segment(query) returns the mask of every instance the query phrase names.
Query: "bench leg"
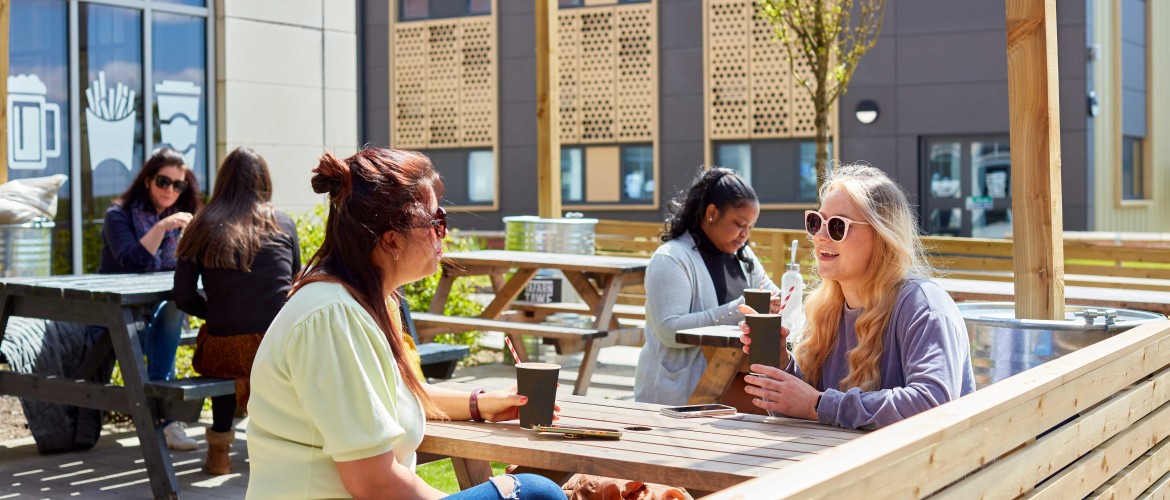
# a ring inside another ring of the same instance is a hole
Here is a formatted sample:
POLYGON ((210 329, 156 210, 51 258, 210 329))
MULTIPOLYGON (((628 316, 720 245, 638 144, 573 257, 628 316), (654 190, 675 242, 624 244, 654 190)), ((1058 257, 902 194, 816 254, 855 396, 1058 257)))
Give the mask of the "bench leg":
POLYGON ((140 444, 152 491, 154 498, 178 498, 179 487, 169 452, 166 447, 161 427, 156 426, 150 403, 145 395, 144 388, 147 375, 138 338, 139 333, 133 311, 114 304, 106 305, 105 316, 109 318, 106 323, 110 331, 110 338, 120 366, 131 415, 140 444))
POLYGON ((452 463, 457 480, 461 490, 465 490, 489 480, 493 475, 489 462, 480 460, 476 460, 452 457, 452 463))
POLYGON ((575 381, 573 394, 579 396, 585 396, 591 382, 591 378, 595 370, 600 349, 612 344, 612 340, 608 338, 598 339, 591 338, 585 341, 584 350, 584 354, 578 372, 577 380, 575 381))
POLYGON ((705 404, 718 403, 724 394, 731 385, 746 357, 742 350, 737 348, 702 347, 708 363, 697 386, 686 404, 705 404))

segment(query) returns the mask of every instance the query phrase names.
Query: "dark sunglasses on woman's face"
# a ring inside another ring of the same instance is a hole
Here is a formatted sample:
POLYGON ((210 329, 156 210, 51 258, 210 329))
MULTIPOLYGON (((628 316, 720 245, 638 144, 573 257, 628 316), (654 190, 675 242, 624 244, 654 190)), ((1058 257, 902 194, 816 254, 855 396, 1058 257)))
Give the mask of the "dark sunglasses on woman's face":
POLYGON ((809 210, 805 212, 805 220, 806 230, 810 235, 815 237, 823 225, 827 226, 827 233, 830 239, 836 242, 841 242, 847 237, 850 226, 854 224, 865 225, 870 225, 868 222, 856 221, 840 216, 833 216, 826 219, 823 215, 816 211, 809 210))
POLYGON ((184 192, 188 186, 188 182, 181 180, 173 180, 167 176, 154 176, 154 182, 155 186, 161 189, 173 188, 175 192, 180 193, 184 192))
POLYGON ((435 213, 434 219, 418 227, 432 227, 438 239, 442 240, 447 235, 447 219, 445 210, 440 206, 435 213))

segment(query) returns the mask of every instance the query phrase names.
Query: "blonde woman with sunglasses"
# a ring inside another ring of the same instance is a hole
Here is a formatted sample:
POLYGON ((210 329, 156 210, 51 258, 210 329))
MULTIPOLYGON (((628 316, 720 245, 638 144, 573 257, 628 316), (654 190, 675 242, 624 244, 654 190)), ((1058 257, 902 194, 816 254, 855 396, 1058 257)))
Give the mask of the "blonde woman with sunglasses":
MULTIPOLYGON (((968 336, 961 313, 949 295, 933 281, 918 234, 916 218, 904 192, 880 170, 866 165, 847 165, 834 168, 820 191, 821 209, 807 212, 804 220, 814 248, 818 281, 805 300, 806 327, 786 370, 760 365, 751 365, 752 375, 746 376, 746 392, 754 397, 753 404, 770 411, 844 427, 873 429, 889 425, 974 391, 968 336)), ((741 322, 745 352, 750 349, 751 331, 741 322)))

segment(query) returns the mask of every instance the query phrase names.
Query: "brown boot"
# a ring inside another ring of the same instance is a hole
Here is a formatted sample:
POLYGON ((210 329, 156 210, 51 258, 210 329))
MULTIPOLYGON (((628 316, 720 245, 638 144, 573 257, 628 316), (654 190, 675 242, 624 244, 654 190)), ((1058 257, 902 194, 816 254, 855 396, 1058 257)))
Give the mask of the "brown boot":
POLYGON ((208 458, 202 470, 212 475, 223 475, 231 472, 230 450, 231 444, 235 436, 234 430, 223 432, 216 432, 207 427, 206 434, 206 440, 208 444, 208 458))

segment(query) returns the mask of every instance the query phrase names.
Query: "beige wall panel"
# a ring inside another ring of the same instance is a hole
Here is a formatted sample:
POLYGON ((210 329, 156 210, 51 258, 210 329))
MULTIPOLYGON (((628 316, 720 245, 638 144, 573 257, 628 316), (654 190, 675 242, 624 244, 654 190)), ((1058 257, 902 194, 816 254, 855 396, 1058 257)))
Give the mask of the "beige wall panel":
POLYGON ((495 141, 496 86, 495 63, 495 25, 494 18, 489 16, 462 19, 460 75, 461 116, 458 139, 461 146, 468 147, 480 146, 491 147, 495 141))
POLYGON ((326 89, 324 107, 324 146, 339 156, 344 157, 351 155, 356 151, 357 144, 355 139, 357 135, 358 110, 356 106, 357 100, 357 92, 353 90, 338 90, 326 89))
POLYGON ((234 81, 289 86, 320 87, 322 80, 322 30, 244 19, 226 18, 224 22, 224 40, 231 47, 247 47, 253 50, 225 50, 222 54, 223 71, 234 81))
POLYGON ((751 134, 753 138, 789 137, 791 133, 791 105, 792 85, 787 51, 776 38, 773 26, 758 16, 752 16, 752 45, 750 65, 751 99, 749 111, 751 117, 751 134))
MULTIPOLYGON (((323 2, 331 3, 339 0, 222 0, 217 4, 219 8, 217 14, 226 18, 245 19, 253 20, 280 25, 287 25, 321 29, 323 25, 323 2)), ((346 31, 352 31, 356 30, 355 18, 350 17, 346 31)), ((342 20, 338 19, 336 24, 341 24, 342 20)))
POLYGON ((357 2, 332 0, 321 0, 323 8, 323 14, 324 18, 323 22, 325 30, 348 32, 355 32, 356 28, 356 12, 357 2))
POLYGON ((459 27, 459 20, 444 20, 430 23, 429 30, 428 65, 429 75, 426 87, 426 102, 428 114, 429 146, 434 147, 453 147, 458 145, 458 133, 461 111, 462 67, 461 61, 462 39, 459 27))
POLYGON ((273 184, 273 203, 278 209, 293 213, 303 213, 311 211, 314 207, 324 201, 324 197, 313 192, 311 186, 312 169, 317 165, 324 150, 319 146, 261 145, 249 143, 228 143, 228 151, 240 146, 250 146, 264 157, 269 166, 273 184))
POLYGON ((357 43, 356 34, 352 32, 324 31, 324 85, 326 89, 345 90, 357 91, 357 59, 355 55, 357 51, 357 43))
POLYGON ((570 9, 558 12, 558 76, 560 132, 561 143, 571 144, 580 142, 581 138, 580 58, 581 22, 579 11, 570 9))
POLYGON ((1150 29, 1150 81, 1148 85, 1151 127, 1148 132, 1151 144, 1151 165, 1153 169, 1154 200, 1158 203, 1154 210, 1154 222, 1151 226, 1151 231, 1170 232, 1170 165, 1170 31, 1164 28, 1170 25, 1170 3, 1163 1, 1150 2, 1150 26, 1162 27, 1162 29, 1150 29))
MULTIPOLYGON (((287 145, 313 145, 318 148, 323 147, 323 94, 321 88, 306 88, 230 81, 221 97, 227 104, 224 132, 228 142, 258 145, 282 144, 287 145)), ((350 105, 356 107, 356 101, 350 105)))
POLYGON ((580 52, 582 139, 582 143, 612 142, 614 138, 614 125, 615 77, 617 53, 615 41, 616 37, 614 9, 600 9, 581 12, 581 37, 580 52))
MULTIPOLYGON (((815 137, 816 132, 815 125, 815 109, 812 98, 809 93, 796 79, 800 77, 806 78, 814 91, 816 87, 810 67, 806 58, 798 56, 794 69, 793 76, 790 80, 792 100, 791 111, 791 125, 793 137, 815 137)), ((785 65, 789 63, 784 60, 785 65)))
POLYGON ((709 0, 706 16, 708 25, 708 77, 711 101, 708 105, 711 113, 709 139, 732 139, 747 138, 750 134, 749 96, 750 52, 750 40, 744 33, 750 33, 751 3, 743 0, 709 0))
POLYGON ((392 144, 399 148, 426 148, 429 140, 429 124, 426 94, 428 76, 429 52, 429 28, 423 23, 403 23, 393 27, 393 67, 392 90, 393 94, 392 127, 392 144))
POLYGON ((620 171, 620 148, 612 146, 608 147, 590 147, 585 149, 585 164, 589 166, 586 170, 586 197, 588 202, 619 202, 621 178, 620 171))
POLYGON ((617 139, 621 141, 653 141, 656 116, 656 63, 657 57, 656 16, 653 4, 616 8, 617 68, 615 87, 616 96, 615 131, 617 139))

